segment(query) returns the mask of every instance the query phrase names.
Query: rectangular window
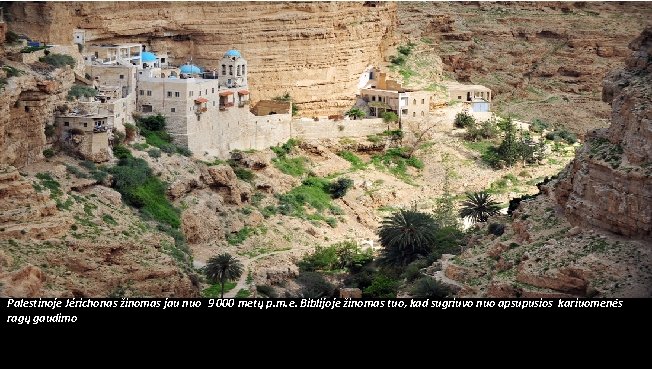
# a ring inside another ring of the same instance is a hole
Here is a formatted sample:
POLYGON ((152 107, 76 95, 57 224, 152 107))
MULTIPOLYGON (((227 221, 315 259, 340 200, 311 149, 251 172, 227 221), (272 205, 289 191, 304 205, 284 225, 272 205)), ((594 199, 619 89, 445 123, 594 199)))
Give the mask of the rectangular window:
POLYGON ((222 65, 222 75, 226 75, 226 65, 222 65))
POLYGON ((87 127, 87 123, 83 123, 83 126, 86 127, 87 127))
POLYGON ((176 108, 172 107, 174 108, 171 108, 171 112, 173 113, 176 112, 176 108))
POLYGON ((372 101, 376 101, 376 96, 372 96, 372 101))
POLYGON ((124 75, 119 75, 119 79, 124 79, 124 75))
POLYGON ((171 98, 172 96, 172 92, 170 91, 167 92, 167 97, 171 98))
POLYGON ((208 91, 207 88, 205 91, 205 95, 208 95, 208 91))
POLYGON ((140 90, 140 95, 143 96, 144 94, 144 90, 140 90))
POLYGON ((210 93, 215 93, 215 89, 214 88, 210 89, 213 91, 210 93))
POLYGON ((242 65, 242 73, 244 76, 245 72, 245 65, 242 65))
POLYGON ((147 90, 147 96, 152 96, 152 91, 151 90, 147 90))
POLYGON ((68 127, 69 126, 69 122, 64 122, 64 126, 68 127))
POLYGON ((458 96, 458 100, 461 100, 462 98, 462 96, 458 96))
POLYGON ((422 99, 421 102, 421 104, 424 104, 425 103, 425 99, 422 99))
POLYGON ((229 65, 229 75, 233 75, 233 66, 231 65, 229 65))
POLYGON ((175 96, 176 97, 180 97, 180 92, 174 92, 175 96))
POLYGON ((161 63, 165 63, 166 58, 165 60, 165 58, 161 58, 160 61, 161 63))
POLYGON ((146 113, 154 111, 152 109, 152 105, 142 105, 141 110, 146 113))
POLYGON ((200 89, 198 92, 198 96, 202 96, 202 93, 200 89))
POLYGON ((189 91, 189 96, 192 97, 193 95, 193 91, 189 91))
POLYGON ((215 101, 213 101, 213 106, 215 106, 215 101))

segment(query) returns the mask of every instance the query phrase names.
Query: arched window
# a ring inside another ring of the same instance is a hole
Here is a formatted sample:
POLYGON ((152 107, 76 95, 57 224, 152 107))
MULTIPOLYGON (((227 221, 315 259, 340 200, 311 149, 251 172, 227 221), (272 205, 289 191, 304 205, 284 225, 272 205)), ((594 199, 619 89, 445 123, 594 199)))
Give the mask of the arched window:
POLYGON ((421 112, 421 116, 424 116, 425 115, 423 111, 421 112))
POLYGON ((239 64, 237 67, 237 76, 240 76, 241 74, 241 67, 239 64))
POLYGON ((416 112, 413 112, 413 117, 416 117, 416 112))
POLYGON ((416 105, 416 99, 413 99, 413 105, 416 105))

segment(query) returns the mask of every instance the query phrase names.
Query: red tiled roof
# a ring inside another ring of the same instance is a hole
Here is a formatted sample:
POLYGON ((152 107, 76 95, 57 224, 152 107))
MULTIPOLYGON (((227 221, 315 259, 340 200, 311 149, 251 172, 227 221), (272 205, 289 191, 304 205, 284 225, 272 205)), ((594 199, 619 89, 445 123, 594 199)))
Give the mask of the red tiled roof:
POLYGON ((222 91, 224 92, 220 92, 219 95, 220 96, 228 96, 233 94, 233 92, 231 91, 222 91))
POLYGON ((247 90, 242 90, 238 91, 238 94, 241 95, 248 95, 249 93, 249 91, 247 90))
POLYGON ((209 101, 209 100, 203 97, 198 97, 200 98, 195 99, 195 103, 205 103, 209 101))

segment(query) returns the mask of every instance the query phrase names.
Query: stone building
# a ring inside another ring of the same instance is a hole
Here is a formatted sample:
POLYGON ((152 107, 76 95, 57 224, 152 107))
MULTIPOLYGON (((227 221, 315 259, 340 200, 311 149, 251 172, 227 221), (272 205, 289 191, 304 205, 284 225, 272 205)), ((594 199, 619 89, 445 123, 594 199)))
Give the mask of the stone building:
POLYGON ((489 112, 492 98, 492 93, 490 89, 481 85, 466 85, 454 82, 451 82, 446 84, 448 91, 450 101, 461 101, 470 105, 471 111, 476 112, 489 112))
POLYGON ((143 63, 141 59, 142 44, 134 43, 128 43, 126 44, 116 44, 86 45, 84 50, 85 58, 85 62, 88 64, 100 64, 111 65, 115 64, 124 65, 133 65, 142 69, 143 63))
POLYGON ((366 72, 365 76, 361 77, 361 82, 365 81, 365 87, 360 89, 360 95, 366 106, 367 112, 369 117, 381 117, 386 112, 393 112, 397 114, 400 122, 407 121, 425 119, 430 112, 431 93, 427 91, 418 91, 406 89, 399 83, 393 80, 387 79, 386 73, 381 73, 377 69, 373 69, 366 72))
POLYGON ((73 112, 55 116, 55 126, 57 130, 60 141, 63 145, 75 150, 86 159, 98 162, 105 161, 110 158, 109 140, 108 127, 107 123, 109 119, 108 114, 80 114, 73 112))

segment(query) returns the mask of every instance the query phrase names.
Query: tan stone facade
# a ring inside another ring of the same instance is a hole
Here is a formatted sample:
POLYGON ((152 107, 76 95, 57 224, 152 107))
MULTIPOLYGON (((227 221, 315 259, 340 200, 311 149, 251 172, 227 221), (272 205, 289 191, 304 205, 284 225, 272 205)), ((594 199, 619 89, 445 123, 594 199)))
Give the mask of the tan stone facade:
POLYGON ((448 90, 450 100, 462 101, 467 102, 472 102, 474 99, 479 98, 486 100, 487 102, 491 102, 492 97, 492 93, 490 89, 484 86, 480 85, 467 85, 456 83, 447 83, 446 86, 448 90))
POLYGON ((60 115, 55 117, 55 126, 61 142, 63 145, 72 148, 88 160, 99 162, 107 160, 110 156, 108 128, 107 129, 108 115, 71 115, 60 115))

